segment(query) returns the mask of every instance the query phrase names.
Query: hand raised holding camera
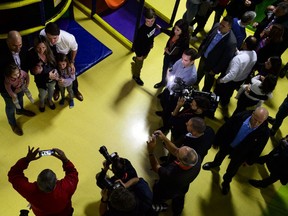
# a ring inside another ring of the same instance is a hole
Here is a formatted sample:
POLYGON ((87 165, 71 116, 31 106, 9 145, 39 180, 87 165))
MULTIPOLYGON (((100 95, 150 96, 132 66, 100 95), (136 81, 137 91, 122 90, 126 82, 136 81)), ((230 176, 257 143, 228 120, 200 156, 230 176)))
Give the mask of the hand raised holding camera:
POLYGON ((64 152, 61 150, 57 148, 53 148, 54 152, 52 155, 59 159, 64 163, 68 161, 69 161, 64 152))
POLYGON ((109 170, 109 164, 110 166, 109 162, 106 161, 108 160, 104 160, 102 164, 103 164, 103 168, 105 171, 109 170))
POLYGON ((153 134, 157 136, 158 137, 163 140, 164 137, 166 137, 161 130, 156 130, 153 134))
POLYGON ((39 148, 38 148, 34 150, 34 147, 30 148, 32 147, 28 146, 28 152, 26 158, 28 162, 32 162, 31 161, 39 159, 41 157, 37 154, 39 153, 39 148))

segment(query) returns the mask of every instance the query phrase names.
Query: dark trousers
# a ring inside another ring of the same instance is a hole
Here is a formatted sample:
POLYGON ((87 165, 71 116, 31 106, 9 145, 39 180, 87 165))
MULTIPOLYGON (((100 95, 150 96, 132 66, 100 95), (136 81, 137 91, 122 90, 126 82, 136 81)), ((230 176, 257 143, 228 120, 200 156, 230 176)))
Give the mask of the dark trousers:
POLYGON ((280 106, 278 111, 276 115, 275 121, 272 127, 273 130, 277 131, 282 124, 283 120, 288 116, 288 96, 287 96, 280 106))
POLYGON ((203 56, 202 56, 199 63, 197 73, 197 82, 193 85, 199 85, 200 82, 205 75, 204 85, 201 91, 210 92, 211 89, 214 83, 215 79, 214 80, 214 75, 211 75, 210 72, 212 70, 207 70, 207 68, 205 67, 207 59, 203 56))
POLYGON ((158 204, 160 204, 165 202, 168 200, 172 199, 172 209, 173 215, 181 215, 182 212, 184 207, 185 198, 185 194, 179 194, 175 195, 171 194, 167 194, 165 191, 161 191, 158 186, 158 182, 156 182, 153 187, 153 203, 158 204))
POLYGON ((232 96, 235 90, 239 89, 239 88, 243 82, 244 81, 233 82, 235 81, 229 81, 231 82, 223 83, 217 83, 214 92, 215 94, 220 97, 220 104, 224 107, 226 107, 229 103, 232 96))
MULTIPOLYGON (((231 160, 226 170, 226 172, 223 177, 224 183, 225 184, 229 184, 232 180, 232 179, 236 174, 239 168, 243 163, 243 159, 238 157, 233 156, 232 155, 231 160)), ((215 156, 213 163, 212 161, 213 166, 220 166, 225 157, 233 151, 232 147, 228 146, 230 147, 225 148, 221 147, 215 156)))
POLYGON ((190 26, 192 26, 197 23, 197 26, 193 32, 191 36, 193 36, 193 37, 197 35, 200 31, 204 30, 204 28, 209 17, 205 16, 201 16, 197 15, 195 17, 190 24, 190 26))
MULTIPOLYGON (((12 99, 8 93, 6 91, 5 93, 1 93, 1 95, 3 98, 5 102, 5 108, 6 116, 8 121, 11 126, 15 126, 16 124, 15 112, 16 108, 14 103, 13 103, 12 99)), ((20 105, 23 110, 23 100, 24 92, 22 91, 18 93, 17 92, 17 97, 20 105)))
POLYGON ((169 130, 171 126, 170 123, 171 113, 177 105, 178 97, 174 95, 170 95, 170 93, 168 89, 166 87, 165 89, 161 95, 160 102, 163 109, 162 117, 163 123, 163 127, 168 130, 169 130))
POLYGON ((167 81, 166 79, 167 73, 168 68, 172 67, 172 66, 175 62, 173 61, 171 56, 167 54, 164 55, 163 63, 162 72, 161 83, 164 85, 166 85, 167 81))
POLYGON ((240 112, 245 111, 247 107, 250 107, 255 105, 260 101, 255 101, 249 98, 245 95, 245 92, 243 92, 240 96, 237 103, 237 106, 233 114, 234 115, 240 112))

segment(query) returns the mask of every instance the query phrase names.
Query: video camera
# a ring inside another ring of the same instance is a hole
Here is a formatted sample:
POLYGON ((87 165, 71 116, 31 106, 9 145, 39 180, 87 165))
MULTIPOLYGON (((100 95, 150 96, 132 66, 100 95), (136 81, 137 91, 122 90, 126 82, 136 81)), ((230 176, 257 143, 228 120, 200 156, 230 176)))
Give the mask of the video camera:
POLYGON ((115 159, 119 158, 118 154, 116 153, 118 152, 114 152, 111 154, 109 154, 107 148, 105 146, 101 146, 99 150, 99 152, 103 155, 107 162, 107 166, 108 165, 112 164, 115 159))
POLYGON ((211 92, 207 92, 195 90, 192 86, 187 86, 183 80, 182 78, 176 77, 174 80, 175 85, 173 87, 174 96, 182 97, 184 98, 186 103, 190 104, 195 97, 198 96, 205 97, 210 101, 210 105, 209 109, 205 112, 205 115, 210 118, 214 118, 214 116, 216 109, 217 109, 220 98, 215 93, 211 92))
MULTIPOLYGON (((97 177, 97 186, 102 189, 106 189, 110 190, 110 191, 123 186, 119 181, 113 181, 106 175, 106 171, 102 170, 98 176, 97 177)), ((119 159, 117 152, 113 152, 112 154, 109 154, 107 149, 105 146, 101 146, 99 150, 99 152, 103 155, 106 160, 107 166, 108 166, 114 162, 119 159)))

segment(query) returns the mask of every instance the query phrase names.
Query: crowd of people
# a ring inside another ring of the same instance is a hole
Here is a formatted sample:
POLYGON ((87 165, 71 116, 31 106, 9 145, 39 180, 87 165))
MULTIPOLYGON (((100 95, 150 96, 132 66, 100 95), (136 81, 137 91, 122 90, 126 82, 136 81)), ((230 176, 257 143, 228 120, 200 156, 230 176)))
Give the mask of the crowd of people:
POLYGON ((53 101, 59 100, 59 92, 61 92, 61 99, 58 105, 64 105, 65 101, 65 89, 67 89, 69 96, 69 108, 74 108, 74 97, 83 102, 83 97, 78 88, 78 83, 76 75, 75 62, 75 58, 77 54, 78 45, 74 36, 66 31, 60 29, 56 23, 50 22, 45 27, 34 39, 33 47, 27 48, 28 44, 23 45, 22 37, 18 31, 13 30, 8 33, 6 43, 1 49, 1 54, 2 58, 0 62, 0 66, 3 72, 0 75, 0 91, 5 103, 5 109, 7 118, 13 132, 19 136, 23 136, 23 131, 17 123, 15 116, 15 110, 17 115, 35 116, 34 112, 24 109, 23 98, 24 92, 33 104, 34 100, 28 88, 30 83, 30 79, 29 70, 33 77, 38 90, 39 106, 39 111, 44 112, 46 103, 53 111, 56 107, 53 101))
MULTIPOLYGON (((246 37, 245 26, 252 23, 255 16, 255 7, 260 1, 246 0, 218 1, 187 0, 187 9, 182 18, 176 22, 171 31, 155 24, 156 14, 154 10, 149 8, 145 11, 145 22, 139 29, 133 47, 136 55, 133 59, 132 70, 132 77, 139 86, 145 85, 140 77, 142 66, 153 45, 156 28, 169 35, 164 51, 164 56, 161 81, 155 84, 154 88, 165 88, 158 97, 163 110, 155 113, 162 118, 163 126, 153 132, 147 141, 147 156, 152 169, 159 177, 151 189, 146 181, 140 177, 128 159, 119 157, 117 154, 105 159, 102 171, 96 175, 96 181, 101 190, 100 215, 106 216, 123 215, 158 215, 159 212, 167 209, 166 201, 171 200, 171 208, 174 216, 181 215, 184 207, 185 197, 190 185, 197 177, 201 170, 210 170, 217 169, 229 154, 230 160, 221 185, 222 195, 230 193, 230 183, 241 165, 266 164, 271 175, 262 180, 251 179, 248 181, 253 187, 264 188, 279 180, 283 184, 288 184, 288 169, 279 169, 279 167, 288 166, 288 135, 279 141, 278 145, 267 155, 260 156, 270 136, 274 136, 288 114, 287 97, 281 105, 275 119, 269 116, 268 110, 262 106, 262 102, 272 97, 272 93, 276 86, 282 62, 281 56, 288 46, 288 1, 277 1, 274 6, 267 7, 267 15, 261 23, 255 24, 256 30, 254 35, 246 37), (215 94, 220 96, 220 105, 223 109, 227 108, 234 91, 238 90, 236 109, 231 117, 226 116, 225 122, 216 132, 204 122, 212 102, 204 95, 188 99, 181 95, 182 88, 189 86, 198 89, 201 78, 205 78, 202 92, 210 92, 215 84, 215 94), (198 16, 198 24, 203 29, 212 11, 216 12, 213 26, 201 43, 199 49, 189 48, 189 25, 194 24, 193 18, 198 16), (201 164, 212 145, 219 149, 213 161, 201 164), (155 150, 160 142, 169 153, 160 157, 155 150), (106 174, 110 166, 114 176, 109 178, 106 174), (207 5, 207 1, 209 6, 203 15, 202 4, 207 5), (219 20, 225 8, 228 15, 219 20), (197 70, 194 61, 199 57, 200 61, 197 70), (165 135, 171 130, 171 140, 165 135), (253 110, 246 110, 247 107, 256 106, 253 110), (272 129, 268 128, 268 123, 272 124, 272 129)), ((54 101, 58 100, 61 92, 60 106, 65 103, 65 88, 68 92, 70 109, 74 106, 74 97, 81 101, 83 97, 79 90, 74 64, 78 46, 74 36, 60 29, 54 22, 48 24, 35 38, 33 47, 28 50, 22 49, 22 37, 18 31, 9 31, 7 42, 0 68, 5 68, 5 73, 1 74, 1 93, 6 105, 5 109, 8 121, 14 133, 23 136, 23 132, 16 122, 15 113, 34 117, 34 112, 24 109, 23 102, 24 92, 33 104, 34 100, 29 90, 29 70, 33 77, 39 92, 39 111, 44 112, 46 103, 52 111, 55 107, 54 101)), ((58 181, 55 174, 51 169, 44 169, 38 176, 37 181, 30 183, 23 173, 28 167, 29 163, 42 157, 40 149, 29 148, 27 155, 19 160, 8 172, 9 181, 13 186, 30 204, 35 215, 54 215, 71 216, 73 212, 71 198, 77 188, 78 173, 73 164, 59 148, 52 149, 51 154, 62 161, 65 177, 58 181)))

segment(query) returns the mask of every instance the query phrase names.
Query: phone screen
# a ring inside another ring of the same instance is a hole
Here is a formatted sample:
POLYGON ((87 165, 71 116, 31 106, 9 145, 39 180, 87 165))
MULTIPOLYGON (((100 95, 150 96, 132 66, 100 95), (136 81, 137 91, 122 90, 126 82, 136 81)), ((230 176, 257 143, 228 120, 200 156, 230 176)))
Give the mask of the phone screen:
POLYGON ((39 151, 40 156, 49 156, 53 154, 55 152, 52 150, 41 150, 43 151, 39 151))

